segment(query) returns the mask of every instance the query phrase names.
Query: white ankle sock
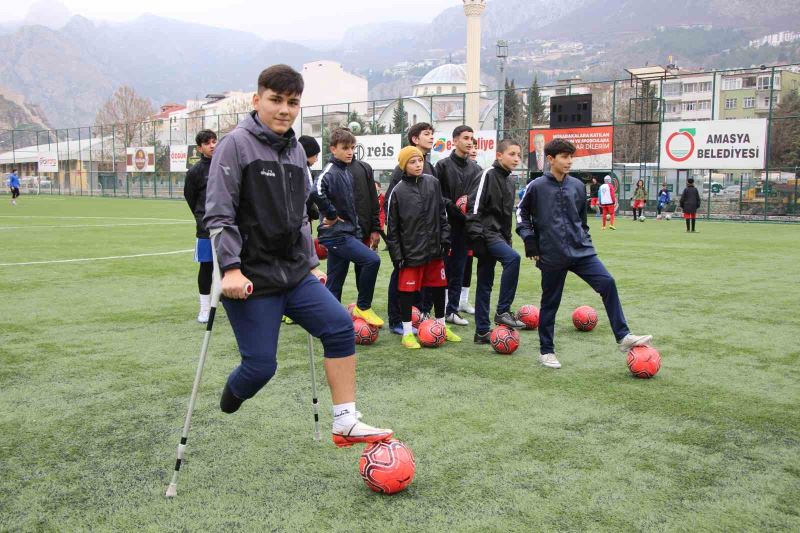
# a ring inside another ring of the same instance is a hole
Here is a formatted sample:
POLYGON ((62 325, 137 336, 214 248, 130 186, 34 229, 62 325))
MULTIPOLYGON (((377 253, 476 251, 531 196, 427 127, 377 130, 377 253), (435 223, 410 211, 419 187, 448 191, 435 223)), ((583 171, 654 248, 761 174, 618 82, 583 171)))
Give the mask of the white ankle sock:
POLYGON ((211 302, 211 295, 205 295, 201 294, 199 295, 200 307, 201 311, 206 311, 210 310, 211 302))
POLYGON ((469 293, 469 287, 462 287, 461 291, 460 300, 461 303, 468 303, 469 293))
POLYGON ((333 425, 341 427, 342 426, 347 427, 351 426, 357 422, 355 402, 348 402, 350 403, 337 404, 332 407, 333 419, 333 425))
POLYGON ((437 318, 435 319, 437 323, 444 326, 445 324, 445 318, 443 317, 441 318, 437 318))
POLYGON ((409 334, 413 334, 413 327, 412 322, 404 322, 402 323, 403 329, 403 333, 404 335, 409 334))

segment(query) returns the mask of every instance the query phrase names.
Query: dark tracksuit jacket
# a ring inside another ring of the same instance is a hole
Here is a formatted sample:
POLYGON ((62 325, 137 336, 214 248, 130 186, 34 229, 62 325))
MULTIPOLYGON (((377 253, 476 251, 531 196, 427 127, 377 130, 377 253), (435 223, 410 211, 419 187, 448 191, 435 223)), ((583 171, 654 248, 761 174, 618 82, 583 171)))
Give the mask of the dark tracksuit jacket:
MULTIPOLYGON (((309 220, 319 220, 319 211, 310 195, 306 203, 306 207, 307 213, 309 220)), ((315 181, 313 175, 311 171, 311 167, 307 165, 306 169, 307 173, 307 178, 310 186, 310 190, 313 190, 315 181)))
POLYGON ((206 193, 208 177, 211 164, 211 159, 201 155, 201 159, 187 171, 184 186, 184 197, 196 221, 196 237, 208 239, 210 234, 202 222, 205 214, 206 193))
POLYGON ((512 228, 514 213, 514 202, 516 186, 513 180, 508 177, 512 174, 496 161, 492 167, 482 172, 473 190, 469 196, 466 220, 466 231, 470 242, 475 243, 481 241, 487 245, 499 241, 503 241, 511 246, 512 228))
POLYGON ((580 179, 567 175, 560 184, 551 173, 547 172, 540 178, 535 180, 529 184, 517 210, 517 232, 527 245, 534 245, 540 259, 538 266, 543 270, 558 270, 566 268, 575 260, 596 255, 590 235, 586 217, 585 185, 580 179))
POLYGON ((223 138, 218 145, 211 163, 208 180, 204 224, 209 231, 223 228, 215 244, 221 271, 237 268, 254 283, 254 296, 280 294, 294 287, 309 275, 310 270, 319 265, 312 239, 305 209, 305 205, 310 189, 306 171, 307 163, 304 151, 297 141, 292 130, 281 136, 264 126, 253 111, 230 133, 223 138))
POLYGON ((392 190, 387 199, 386 215, 387 221, 386 240, 392 262, 406 267, 424 265, 433 260, 441 258, 450 245, 450 230, 439 182, 432 176, 424 174, 418 177, 404 175, 402 179, 392 190))
POLYGON ((464 230, 466 220, 465 216, 455 204, 460 197, 471 194, 470 187, 474 185, 475 181, 481 172, 480 167, 475 162, 468 158, 460 158, 454 149, 448 157, 437 162, 435 176, 440 182, 449 220, 454 232, 464 230))
POLYGON ((362 238, 367 238, 372 232, 381 232, 380 215, 380 207, 376 190, 373 170, 369 164, 354 159, 352 163, 347 167, 353 178, 353 190, 355 203, 355 207, 358 219, 358 224, 362 234, 362 238))
POLYGON ((334 238, 351 234, 359 240, 363 238, 357 214, 353 184, 354 179, 344 162, 332 157, 317 180, 311 195, 319 209, 321 218, 334 219, 338 217, 342 220, 331 226, 320 225, 318 229, 319 240, 334 238))
POLYGON ((687 185, 683 191, 680 199, 679 204, 685 213, 692 214, 697 212, 701 204, 701 198, 698 189, 692 185, 687 185))

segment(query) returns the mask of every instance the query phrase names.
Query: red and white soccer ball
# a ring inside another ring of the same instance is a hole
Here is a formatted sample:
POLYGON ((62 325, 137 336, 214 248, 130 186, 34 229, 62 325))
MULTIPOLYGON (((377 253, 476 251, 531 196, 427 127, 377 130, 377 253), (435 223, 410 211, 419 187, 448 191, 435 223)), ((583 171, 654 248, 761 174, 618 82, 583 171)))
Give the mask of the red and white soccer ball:
POLYGON ((490 333, 490 341, 492 346, 496 352, 505 355, 510 355, 519 347, 520 341, 520 336, 518 332, 512 328, 504 325, 499 325, 490 333))
POLYGON ((359 460, 359 471, 367 487, 376 492, 386 494, 395 494, 407 488, 414 478, 416 468, 414 455, 411 449, 402 442, 396 439, 372 443, 366 446, 359 460))
POLYGON ((422 314, 420 310, 414 306, 413 308, 412 306, 412 327, 419 329, 420 323, 422 320, 422 314))
POLYGON ((538 308, 533 305, 523 305, 516 314, 516 318, 524 324, 526 329, 536 329, 539 324, 539 317, 540 313, 538 308))
POLYGON ((590 331, 594 329, 598 322, 598 316, 596 311, 590 306, 580 306, 574 310, 572 317, 573 325, 580 331, 590 331))
POLYGON ((370 345, 376 343, 378 336, 378 329, 370 325, 364 320, 360 318, 355 318, 353 323, 355 338, 355 343, 359 345, 370 345))
POLYGON ((459 197, 456 202, 456 206, 460 209, 462 213, 466 214, 468 205, 468 196, 466 195, 462 195, 464 196, 459 197))
POLYGON ((446 341, 446 333, 445 326, 432 319, 424 320, 419 326, 418 331, 418 338, 421 345, 427 347, 435 348, 441 346, 446 341))
POLYGON ((638 378, 649 379, 657 374, 661 365, 661 357, 658 351, 652 347, 647 345, 634 347, 628 352, 627 359, 627 365, 632 375, 638 378))

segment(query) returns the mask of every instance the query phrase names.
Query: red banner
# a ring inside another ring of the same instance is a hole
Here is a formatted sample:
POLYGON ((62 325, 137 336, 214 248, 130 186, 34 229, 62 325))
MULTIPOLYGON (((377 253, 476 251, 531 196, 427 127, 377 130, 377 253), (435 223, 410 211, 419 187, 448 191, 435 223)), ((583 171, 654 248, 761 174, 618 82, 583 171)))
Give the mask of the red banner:
POLYGON ((532 170, 545 171, 544 146, 553 139, 559 138, 567 140, 574 144, 576 148, 576 152, 573 157, 573 163, 572 170, 610 170, 612 166, 613 144, 613 126, 589 127, 561 129, 543 129, 529 130, 529 148, 531 155, 535 155, 535 159, 532 163, 532 170))

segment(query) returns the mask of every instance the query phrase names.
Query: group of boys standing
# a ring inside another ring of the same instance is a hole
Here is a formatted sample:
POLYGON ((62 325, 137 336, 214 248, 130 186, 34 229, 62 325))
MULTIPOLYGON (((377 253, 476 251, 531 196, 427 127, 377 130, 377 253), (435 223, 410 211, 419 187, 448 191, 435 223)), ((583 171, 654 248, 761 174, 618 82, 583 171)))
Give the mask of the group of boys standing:
MULTIPOLYGON (((372 168, 352 158, 356 139, 345 127, 330 132, 331 158, 315 180, 309 170, 320 150, 310 137, 297 139, 291 127, 299 112, 304 83, 301 75, 286 65, 275 65, 261 72, 253 100, 254 111, 216 145, 216 136, 196 139, 203 158, 187 175, 186 197, 197 220, 197 260, 204 263, 214 246, 221 273, 222 302, 238 342, 242 363, 230 374, 219 403, 225 413, 234 413, 275 375, 277 346, 281 317, 287 317, 321 340, 333 403, 332 440, 339 446, 388 439, 393 431, 365 425, 355 405, 355 348, 351 317, 341 305, 341 290, 351 261, 355 264, 358 300, 352 314, 379 328, 385 323, 371 307, 380 260, 376 252, 382 230, 372 168), (315 206, 319 211, 318 239, 328 250, 328 280, 320 270, 308 219, 315 206)), ((445 327, 449 342, 461 341, 448 325, 467 325, 460 312, 466 308, 462 285, 470 250, 478 259, 474 342, 489 343, 489 305, 497 261, 502 265, 499 301, 493 322, 517 328, 524 326, 510 313, 519 278, 520 256, 511 246, 516 183, 510 173, 521 163, 521 146, 513 140, 501 140, 493 166, 482 170, 471 158, 473 129, 460 125, 453 133, 454 152, 433 168, 428 159, 434 132, 430 124, 416 124, 409 130, 410 145, 402 149, 385 198, 386 243, 393 265, 388 294, 390 328, 401 335, 403 347, 419 349, 411 319, 411 306, 417 303, 445 327)), ((547 367, 558 368, 553 342, 554 323, 567 272, 573 271, 601 294, 621 351, 649 342, 652 337, 629 334, 613 278, 597 258, 588 232, 584 184, 568 174, 575 149, 568 141, 554 140, 544 148, 551 171, 530 183, 516 213, 518 233, 524 242, 526 254, 542 272, 542 300, 539 361, 547 367)), ((213 320, 202 308, 198 319, 213 320)), ((202 303, 205 283, 200 285, 202 303)))

